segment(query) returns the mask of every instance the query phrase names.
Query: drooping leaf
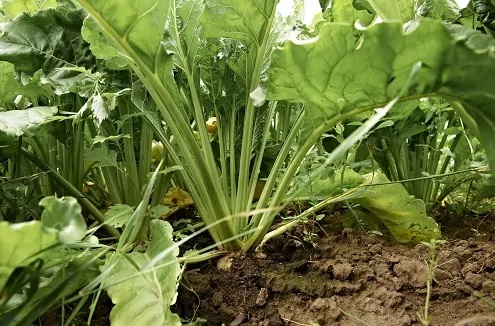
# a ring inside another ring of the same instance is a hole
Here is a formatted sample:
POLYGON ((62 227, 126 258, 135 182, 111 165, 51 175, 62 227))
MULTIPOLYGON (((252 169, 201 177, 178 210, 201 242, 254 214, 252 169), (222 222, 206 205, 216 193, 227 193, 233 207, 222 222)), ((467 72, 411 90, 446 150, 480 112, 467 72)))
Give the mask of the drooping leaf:
POLYGON ((102 267, 104 271, 111 268, 110 276, 102 283, 106 287, 109 295, 115 305, 110 314, 110 319, 113 326, 128 325, 132 319, 133 325, 160 326, 166 326, 181 325, 179 317, 170 311, 170 305, 175 302, 178 278, 181 272, 180 266, 177 260, 178 248, 174 250, 161 261, 160 266, 156 266, 143 274, 138 270, 159 253, 173 245, 172 234, 172 228, 169 223, 159 220, 150 221, 151 239, 147 253, 136 253, 124 254, 116 253, 108 256, 106 264, 102 267))
POLYGON ((0 3, 0 8, 8 17, 13 18, 19 14, 24 12, 25 13, 35 13, 35 12, 43 9, 52 8, 57 6, 57 0, 2 0, 0 3))
POLYGON ((366 178, 365 184, 370 184, 366 191, 359 195, 361 199, 352 199, 352 201, 359 204, 374 215, 387 229, 392 237, 398 242, 402 243, 428 241, 432 239, 437 239, 440 235, 439 228, 434 219, 426 215, 426 207, 424 202, 409 195, 405 188, 399 183, 377 185, 373 186, 373 184, 388 183, 389 181, 383 173, 376 172, 373 174, 369 174, 366 178))
POLYGON ((48 118, 53 117, 58 111, 57 107, 35 107, 23 110, 15 110, 0 112, 0 131, 12 136, 21 136, 28 130, 39 126, 47 122, 48 118))
POLYGON ((40 221, 33 221, 17 224, 13 224, 6 222, 0 222, 0 248, 2 248, 2 253, 0 256, 0 288, 2 288, 11 272, 18 266, 26 266, 38 258, 45 259, 50 256, 51 252, 44 250, 54 245, 58 242, 57 235, 57 231, 46 229, 40 221))
POLYGON ((434 20, 426 19, 405 24, 393 23, 377 24, 359 34, 355 27, 339 24, 327 23, 322 26, 318 37, 301 42, 293 41, 287 42, 273 53, 268 98, 272 100, 287 100, 301 102, 309 102, 318 109, 306 112, 311 115, 312 123, 304 128, 312 129, 314 125, 318 125, 340 113, 347 112, 355 108, 374 108, 382 106, 399 93, 400 89, 406 85, 414 64, 421 61, 423 67, 416 73, 405 97, 410 98, 419 98, 433 94, 443 96, 448 99, 461 102, 468 115, 476 122, 481 133, 481 140, 487 151, 491 165, 495 167, 495 144, 492 140, 495 135, 495 113, 492 109, 495 101, 493 94, 492 79, 495 74, 495 56, 493 50, 495 43, 490 37, 458 25, 446 25, 434 20))
POLYGON ((41 69, 45 83, 50 83, 60 93, 68 92, 70 87, 81 77, 81 72, 75 68, 79 66, 90 70, 95 64, 95 59, 89 50, 89 46, 82 38, 80 32, 84 17, 81 10, 70 10, 63 7, 54 9, 40 10, 31 16, 27 14, 21 14, 11 21, 0 24, 0 60, 14 64, 16 73, 31 76, 41 69))
POLYGON ((74 197, 67 197, 57 198, 53 196, 49 196, 42 199, 39 203, 44 209, 41 218, 43 224, 47 227, 53 228, 59 230, 58 237, 61 242, 67 244, 74 243, 84 238, 87 229, 85 220, 82 214, 82 208, 74 197))

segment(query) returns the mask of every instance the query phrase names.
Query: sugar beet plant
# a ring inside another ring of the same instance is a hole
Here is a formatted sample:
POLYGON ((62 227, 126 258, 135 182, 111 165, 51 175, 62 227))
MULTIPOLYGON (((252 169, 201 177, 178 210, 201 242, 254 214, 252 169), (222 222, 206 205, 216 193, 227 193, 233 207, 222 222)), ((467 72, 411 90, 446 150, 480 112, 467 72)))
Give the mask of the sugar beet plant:
MULTIPOLYGON (((334 2, 336 14, 318 24, 314 36, 301 40, 291 40, 278 47, 279 40, 284 37, 284 25, 276 16, 276 1, 156 1, 130 2, 77 1, 89 14, 88 22, 95 20, 104 36, 93 47, 99 47, 102 58, 124 58, 148 91, 152 100, 151 110, 158 110, 173 138, 165 137, 163 125, 153 124, 173 162, 182 166, 181 175, 203 220, 208 224, 230 215, 232 220, 212 227, 210 231, 215 241, 221 242, 247 231, 254 233, 223 244, 227 248, 248 250, 260 242, 276 215, 293 177, 306 154, 322 135, 344 119, 371 112, 393 101, 401 102, 428 96, 440 96, 453 103, 473 128, 477 127, 488 154, 492 156, 495 149, 491 143, 493 114, 490 109, 492 94, 488 80, 492 77, 494 44, 491 38, 459 25, 449 25, 433 19, 407 20, 414 18, 414 5, 403 11, 391 10, 377 2, 370 8, 386 22, 359 29, 350 24, 332 22, 338 15, 338 2, 334 2), (274 117, 282 110, 294 110, 289 130, 274 161, 260 197, 253 207, 254 195, 265 150, 270 141, 268 132, 274 117), (218 123, 218 137, 212 142, 205 123, 210 116, 216 116, 218 123), (304 103, 299 112, 292 106, 280 105, 284 101, 304 103), (296 139, 300 145, 292 152, 296 139), (414 73, 412 68, 419 64, 420 68, 414 73)), ((352 18, 339 15, 341 21, 352 18)))
MULTIPOLYGON (((327 163, 333 161, 353 144, 395 104, 425 97, 441 97, 451 103, 468 127, 477 130, 489 156, 493 158, 495 146, 489 141, 493 134, 492 91, 490 87, 494 66, 494 44, 491 38, 469 28, 419 16, 415 1, 405 1, 400 10, 388 8, 383 1, 374 1, 357 11, 349 1, 336 1, 315 24, 315 29, 295 39, 287 40, 294 23, 277 15, 277 1, 173 0, 116 1, 82 0, 71 3, 61 1, 58 7, 20 15, 2 25, 0 59, 12 63, 18 78, 26 84, 34 82, 82 95, 93 116, 100 119, 107 145, 118 139, 118 128, 105 127, 105 118, 111 119, 116 107, 120 115, 142 119, 143 132, 135 133, 136 125, 129 125, 124 133, 139 138, 150 148, 152 138, 162 143, 168 165, 178 166, 174 180, 186 188, 215 241, 228 250, 249 250, 259 244, 278 213, 293 179, 306 155, 324 134, 342 121, 355 117, 373 117, 357 133, 352 135, 330 155, 327 163), (112 87, 102 88, 106 83, 93 84, 90 92, 81 92, 88 80, 97 80, 101 73, 112 87), (71 37, 61 31, 58 17, 66 19, 71 32, 76 31, 71 37), (367 28, 352 25, 356 16, 370 24, 367 28), (81 8, 89 14, 81 27, 81 8), (207 121, 213 117, 218 121, 213 128, 207 121), (215 224, 225 216, 232 219, 215 224)), ((117 170, 133 179, 132 191, 142 189, 150 161, 133 151, 133 143, 124 146, 123 164, 117 170), (130 159, 144 167, 138 169, 130 159)), ((96 176, 102 178, 118 204, 127 202, 126 191, 119 193, 119 182, 111 183, 113 171, 103 171, 96 176)), ((53 109, 44 109, 41 121, 56 114, 53 109)), ((139 197, 134 195, 128 204, 135 205, 139 197)), ((92 127, 94 137, 101 130, 92 127)))

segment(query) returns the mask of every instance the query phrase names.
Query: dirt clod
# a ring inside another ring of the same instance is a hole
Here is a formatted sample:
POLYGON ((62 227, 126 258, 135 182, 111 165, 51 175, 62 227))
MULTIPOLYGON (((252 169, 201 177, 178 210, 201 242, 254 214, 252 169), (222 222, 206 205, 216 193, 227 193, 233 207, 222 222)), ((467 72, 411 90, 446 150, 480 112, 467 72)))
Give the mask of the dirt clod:
MULTIPOLYGON (((174 308, 183 318, 200 317, 207 320, 207 325, 217 326, 235 323, 241 326, 258 326, 311 325, 315 323, 321 326, 363 326, 361 321, 374 326, 415 326, 421 324, 417 316, 423 313, 428 272, 429 252, 425 245, 408 246, 389 243, 375 236, 367 236, 350 229, 325 232, 315 243, 310 244, 296 240, 303 238, 297 230, 269 241, 265 246, 263 255, 232 255, 229 268, 222 271, 216 268, 216 262, 208 262, 186 272, 187 287, 180 287, 178 302, 174 308)), ((495 252, 495 242, 481 242, 467 238, 459 240, 451 239, 437 250, 437 262, 429 306, 430 326, 485 326, 495 325, 491 318, 495 315, 495 308, 487 304, 488 300, 495 300, 495 268, 491 262, 495 252)))

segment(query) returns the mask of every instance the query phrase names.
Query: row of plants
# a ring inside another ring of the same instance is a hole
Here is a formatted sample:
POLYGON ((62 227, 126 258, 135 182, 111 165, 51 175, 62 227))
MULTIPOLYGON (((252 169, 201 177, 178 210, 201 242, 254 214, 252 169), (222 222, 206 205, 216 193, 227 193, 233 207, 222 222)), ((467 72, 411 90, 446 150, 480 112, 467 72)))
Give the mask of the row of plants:
POLYGON ((427 215, 426 208, 439 205, 460 186, 490 190, 488 165, 495 162, 493 97, 492 81, 495 71, 492 9, 489 1, 473 1, 462 11, 450 1, 398 1, 395 7, 384 1, 320 1, 322 11, 309 27, 302 24, 301 5, 288 17, 277 13, 277 0, 104 0, 1 0, 2 18, 0 26, 0 199, 0 325, 29 325, 50 309, 60 309, 63 326, 78 322, 80 309, 89 303, 89 324, 102 291, 106 291, 114 304, 110 317, 112 325, 126 325, 132 319, 136 325, 181 325, 181 319, 169 310, 175 300, 178 281, 186 264, 225 255, 230 252, 258 250, 268 240, 339 202, 348 206, 355 220, 365 229, 389 235, 392 240, 403 243, 427 241, 441 237, 437 223, 427 215), (174 230, 166 218, 183 206, 192 204, 202 222, 174 230), (206 230, 216 244, 179 256, 178 247, 206 230), (274 220, 295 202, 302 208, 274 228, 274 220))

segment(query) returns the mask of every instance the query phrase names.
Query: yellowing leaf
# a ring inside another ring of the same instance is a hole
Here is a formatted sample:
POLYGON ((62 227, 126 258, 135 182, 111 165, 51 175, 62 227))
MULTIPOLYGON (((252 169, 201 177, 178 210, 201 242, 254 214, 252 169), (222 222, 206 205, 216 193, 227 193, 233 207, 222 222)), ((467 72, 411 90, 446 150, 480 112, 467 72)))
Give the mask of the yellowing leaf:
POLYGON ((188 206, 193 204, 193 202, 189 194, 185 191, 179 188, 175 187, 173 187, 168 191, 163 200, 163 204, 165 205, 174 206, 188 206))

